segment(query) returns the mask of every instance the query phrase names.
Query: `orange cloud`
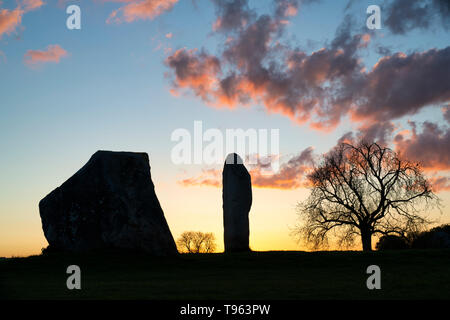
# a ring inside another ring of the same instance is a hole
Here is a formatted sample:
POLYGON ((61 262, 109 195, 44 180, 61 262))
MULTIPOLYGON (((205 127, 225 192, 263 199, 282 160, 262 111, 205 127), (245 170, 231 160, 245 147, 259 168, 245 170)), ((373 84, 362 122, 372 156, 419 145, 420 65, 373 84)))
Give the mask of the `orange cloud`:
MULTIPOLYGON (((380 59, 371 70, 365 66, 361 51, 368 47, 372 36, 368 33, 355 34, 351 23, 346 20, 338 27, 335 37, 322 49, 309 53, 284 42, 285 20, 297 13, 300 0, 275 0, 275 11, 259 14, 248 6, 248 1, 214 1, 217 16, 212 30, 225 39, 216 54, 210 54, 203 50, 199 52, 183 50, 188 53, 183 60, 173 56, 166 59, 178 62, 167 64, 170 68, 169 77, 173 80, 173 92, 183 89, 192 92, 210 107, 228 107, 263 105, 268 113, 277 113, 288 117, 297 124, 309 123, 311 128, 325 132, 333 130, 347 117, 353 122, 372 126, 369 133, 378 134, 388 133, 389 122, 410 115, 416 114, 427 106, 447 104, 450 98, 449 84, 450 80, 450 47, 405 53, 382 53, 388 55, 380 59), (206 61, 213 61, 218 69, 199 68, 188 73, 190 64, 207 67, 206 61), (374 125, 381 122, 388 123, 378 130, 374 125)), ((445 116, 450 119, 450 112, 445 116)))
POLYGON ((38 8, 44 5, 44 2, 41 0, 22 0, 22 3, 24 7, 25 12, 26 11, 30 11, 38 8))
POLYGON ((118 9, 113 11, 107 19, 107 24, 112 22, 119 23, 124 21, 127 22, 132 22, 136 20, 143 19, 141 20, 149 19, 151 20, 165 12, 171 10, 178 0, 139 0, 135 1, 125 0, 106 0, 104 1, 116 2, 120 2, 127 3, 126 5, 118 9))
POLYGON ((437 176, 439 177, 433 177, 429 179, 431 185, 434 192, 449 191, 450 191, 450 178, 442 176, 437 176))
POLYGON ((395 150, 407 159, 421 163, 423 169, 430 172, 450 170, 450 127, 441 127, 434 123, 425 121, 422 126, 422 131, 418 132, 416 122, 409 122, 412 128, 410 137, 403 133, 399 133, 394 137, 395 150))
POLYGON ((218 59, 203 52, 197 53, 197 50, 193 50, 179 49, 166 59, 165 63, 172 68, 176 70, 175 74, 175 78, 173 82, 173 92, 178 94, 178 90, 184 88, 188 88, 192 90, 205 101, 211 101, 210 93, 214 91, 214 89, 217 85, 218 74, 220 73, 220 64, 218 59))
POLYGON ((300 2, 297 0, 276 0, 275 3, 276 10, 275 11, 275 17, 282 23, 283 23, 287 20, 282 20, 285 18, 296 16, 298 12, 300 2))
POLYGON ((10 34, 15 31, 16 27, 21 23, 22 16, 24 12, 21 8, 17 8, 13 10, 4 9, 0 10, 0 39, 4 33, 9 34, 10 34))
POLYGON ((221 179, 220 181, 221 174, 221 170, 211 169, 206 170, 204 169, 199 176, 185 179, 178 181, 178 183, 186 187, 191 186, 205 186, 220 187, 221 185, 221 179))
POLYGON ((300 125, 310 120, 312 128, 324 131, 329 131, 336 127, 352 105, 354 94, 348 87, 360 85, 362 63, 357 54, 357 50, 369 41, 369 36, 360 34, 352 36, 349 27, 342 27, 330 46, 309 54, 276 41, 284 31, 285 26, 282 21, 296 13, 298 2, 293 0, 278 0, 276 4, 276 10, 270 15, 258 15, 248 7, 246 1, 224 2, 216 2, 218 17, 213 29, 217 32, 227 36, 227 40, 217 55, 211 55, 202 50, 201 54, 189 50, 184 60, 173 56, 166 60, 178 62, 166 64, 172 69, 169 75, 173 77, 173 89, 177 90, 181 88, 193 92, 205 102, 208 106, 234 108, 241 105, 249 106, 259 104, 264 106, 267 112, 282 114, 300 125), (205 80, 200 87, 197 81, 191 83, 186 71, 191 69, 188 66, 198 61, 205 61, 206 57, 217 65, 217 72, 211 73, 211 69, 199 68, 191 71, 196 75, 195 80, 200 79, 205 80))
MULTIPOLYGON (((0 9, 0 40, 3 34, 10 34, 16 30, 17 26, 19 26, 22 20, 22 16, 27 12, 38 8, 44 5, 44 2, 41 0, 22 0, 16 8, 12 10, 4 9, 0 9)), ((0 3, 1 6, 1 0, 0 3)))
MULTIPOLYGON (((309 147, 300 153, 281 165, 278 172, 270 174, 264 171, 263 165, 252 165, 249 171, 252 182, 252 186, 257 188, 288 189, 295 189, 308 186, 308 183, 306 178, 308 173, 312 168, 313 164, 313 148, 309 147)), ((204 186, 221 187, 222 183, 222 171, 218 169, 210 169, 208 170, 203 170, 199 176, 181 180, 179 183, 184 186, 204 186)))
POLYGON ((59 63, 60 59, 68 55, 67 51, 62 48, 58 45, 49 45, 46 50, 28 50, 24 57, 26 65, 33 66, 38 64, 49 63, 47 62, 59 63))
POLYGON ((282 164, 278 172, 271 174, 264 173, 261 166, 256 166, 249 171, 252 178, 252 185, 259 188, 288 189, 295 189, 307 186, 307 179, 306 179, 308 172, 312 169, 314 160, 313 159, 313 147, 308 147, 299 154, 293 157, 287 162, 282 164))
POLYGON ((285 9, 284 15, 287 17, 292 16, 293 16, 297 15, 298 11, 298 9, 294 4, 290 3, 288 3, 285 9))

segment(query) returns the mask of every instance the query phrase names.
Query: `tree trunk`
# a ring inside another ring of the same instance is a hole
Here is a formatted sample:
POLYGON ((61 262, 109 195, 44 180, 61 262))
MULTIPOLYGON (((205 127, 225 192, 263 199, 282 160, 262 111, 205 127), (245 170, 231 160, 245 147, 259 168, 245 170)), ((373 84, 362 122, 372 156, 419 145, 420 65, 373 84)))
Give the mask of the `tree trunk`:
POLYGON ((366 229, 362 228, 361 231, 361 235, 362 247, 363 251, 372 251, 372 244, 371 240, 372 235, 370 231, 366 229))

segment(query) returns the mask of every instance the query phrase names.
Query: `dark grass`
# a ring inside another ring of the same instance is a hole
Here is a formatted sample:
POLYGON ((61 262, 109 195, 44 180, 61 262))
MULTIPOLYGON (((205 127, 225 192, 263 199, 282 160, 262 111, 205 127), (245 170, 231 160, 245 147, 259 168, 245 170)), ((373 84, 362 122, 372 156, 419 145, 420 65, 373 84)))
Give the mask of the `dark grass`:
POLYGON ((249 299, 257 300, 342 299, 450 299, 450 250, 406 250, 404 251, 368 252, 259 252, 232 254, 202 254, 160 258, 137 254, 114 254, 110 253, 79 255, 55 254, 22 258, 0 259, 0 299, 146 299, 169 300, 249 299), (82 285, 82 290, 67 290, 66 285, 66 267, 72 264, 80 265, 82 285), (368 290, 366 286, 366 267, 373 264, 381 266, 381 290, 368 290))

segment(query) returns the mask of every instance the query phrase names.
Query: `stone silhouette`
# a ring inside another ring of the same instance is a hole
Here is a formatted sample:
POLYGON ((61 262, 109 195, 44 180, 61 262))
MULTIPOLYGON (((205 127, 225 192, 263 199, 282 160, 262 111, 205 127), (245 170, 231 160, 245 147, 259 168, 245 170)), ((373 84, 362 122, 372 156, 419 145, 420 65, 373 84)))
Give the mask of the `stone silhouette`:
POLYGON ((39 207, 44 233, 49 244, 52 249, 81 252, 99 249, 121 249, 144 252, 156 255, 170 255, 178 253, 175 243, 154 190, 154 185, 151 179, 148 154, 144 153, 98 151, 90 159, 78 172, 40 201, 39 207))
POLYGON ((224 165, 223 174, 223 208, 224 230, 224 238, 225 252, 232 252, 249 251, 249 213, 252 201, 251 177, 244 165, 241 158, 237 154, 233 153, 228 155, 224 165))

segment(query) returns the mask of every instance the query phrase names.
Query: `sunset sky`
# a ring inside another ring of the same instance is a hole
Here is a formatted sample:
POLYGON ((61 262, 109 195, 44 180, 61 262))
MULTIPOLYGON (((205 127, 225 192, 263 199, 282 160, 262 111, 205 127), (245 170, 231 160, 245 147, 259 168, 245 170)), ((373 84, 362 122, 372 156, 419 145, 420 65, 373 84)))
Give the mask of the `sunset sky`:
POLYGON ((272 176, 262 175, 258 168, 247 165, 253 180, 253 203, 250 215, 250 247, 255 250, 304 250, 291 234, 296 222, 296 205, 310 194, 305 185, 305 174, 313 161, 344 139, 370 138, 385 144, 411 160, 420 161, 443 205, 442 215, 436 210, 428 214, 442 224, 450 221, 450 8, 441 0, 408 1, 258 0, 0 0, 0 256, 23 256, 39 253, 47 244, 42 230, 38 202, 82 167, 97 150, 148 152, 155 189, 174 238, 186 230, 213 232, 216 236, 219 250, 223 250, 221 174, 222 165, 175 165, 171 159, 171 150, 177 144, 170 139, 174 130, 184 128, 192 132, 196 120, 202 121, 204 129, 280 129, 281 170, 272 176), (68 30, 66 7, 76 3, 81 9, 81 30, 68 30), (368 5, 380 5, 382 22, 380 31, 366 28, 368 5))

